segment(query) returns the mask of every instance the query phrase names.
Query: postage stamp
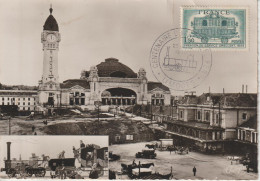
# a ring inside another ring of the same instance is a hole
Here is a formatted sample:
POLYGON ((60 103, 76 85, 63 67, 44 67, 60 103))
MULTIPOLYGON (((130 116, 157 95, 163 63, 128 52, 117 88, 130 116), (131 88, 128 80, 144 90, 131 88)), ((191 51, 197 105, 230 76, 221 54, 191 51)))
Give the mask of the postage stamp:
POLYGON ((179 91, 186 90, 196 87, 207 77, 210 71, 212 63, 212 56, 210 48, 199 49, 196 51, 182 51, 180 42, 184 37, 181 35, 186 34, 190 34, 192 31, 188 29, 184 29, 176 28, 177 29, 172 29, 164 33, 156 39, 151 49, 150 54, 150 65, 153 72, 158 81, 169 87, 170 89, 179 91))
POLYGON ((224 8, 186 7, 182 7, 181 14, 181 28, 186 28, 192 30, 189 32, 183 30, 182 48, 187 49, 205 48, 218 49, 224 48, 225 49, 247 49, 247 12, 248 12, 247 8, 224 8))

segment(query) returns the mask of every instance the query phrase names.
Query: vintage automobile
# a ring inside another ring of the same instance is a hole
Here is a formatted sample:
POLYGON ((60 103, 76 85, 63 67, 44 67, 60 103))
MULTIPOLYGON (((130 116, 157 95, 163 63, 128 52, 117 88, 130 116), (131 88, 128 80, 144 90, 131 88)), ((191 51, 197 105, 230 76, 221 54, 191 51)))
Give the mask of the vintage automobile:
POLYGON ((154 167, 154 163, 147 163, 141 164, 139 160, 139 164, 136 164, 134 161, 133 163, 128 165, 124 164, 121 164, 122 168, 122 172, 123 174, 127 174, 130 179, 142 179, 155 180, 160 179, 158 180, 167 179, 171 179, 172 177, 172 168, 171 166, 171 171, 170 173, 165 175, 158 173, 152 173, 153 171, 152 167, 154 167))
POLYGON ((123 164, 122 162, 121 167, 122 167, 121 170, 123 174, 131 175, 132 174, 132 170, 136 168, 150 168, 154 166, 154 163, 147 163, 141 164, 141 162, 138 166, 134 161, 132 164, 123 164))
POLYGON ((120 159, 120 155, 114 154, 113 153, 111 150, 109 153, 109 161, 115 161, 120 159))
POLYGON ((191 37, 195 37, 201 39, 202 44, 203 43, 207 43, 211 39, 217 39, 221 40, 221 43, 228 43, 228 40, 232 38, 237 37, 239 36, 237 31, 236 29, 238 25, 238 22, 236 22, 234 17, 227 17, 221 16, 217 14, 212 14, 202 17, 194 17, 194 20, 190 23, 193 28, 193 30, 191 34, 191 37))
POLYGON ((139 152, 135 154, 136 158, 142 158, 151 159, 155 159, 157 155, 158 154, 156 154, 154 149, 145 149, 143 150, 141 151, 143 152, 139 152))

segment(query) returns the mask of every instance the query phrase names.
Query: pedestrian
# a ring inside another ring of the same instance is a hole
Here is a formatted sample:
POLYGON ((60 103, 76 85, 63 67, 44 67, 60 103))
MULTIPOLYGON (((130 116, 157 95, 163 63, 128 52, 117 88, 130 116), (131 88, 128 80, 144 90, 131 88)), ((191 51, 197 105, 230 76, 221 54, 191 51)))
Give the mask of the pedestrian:
POLYGON ((34 124, 32 127, 32 132, 34 132, 35 128, 34 124))
POLYGON ((194 165, 193 171, 195 177, 196 175, 196 167, 194 165))
POLYGON ((247 173, 249 173, 249 165, 247 165, 247 173))
POLYGON ((63 162, 60 170, 61 179, 66 179, 66 173, 64 165, 64 164, 63 162))
POLYGON ((64 159, 65 157, 65 151, 63 149, 63 151, 59 153, 58 158, 60 159, 64 159))
POLYGON ((135 159, 134 159, 132 163, 132 166, 136 166, 135 159))
POLYGON ((81 149, 85 148, 85 145, 81 139, 80 141, 80 147, 81 149))

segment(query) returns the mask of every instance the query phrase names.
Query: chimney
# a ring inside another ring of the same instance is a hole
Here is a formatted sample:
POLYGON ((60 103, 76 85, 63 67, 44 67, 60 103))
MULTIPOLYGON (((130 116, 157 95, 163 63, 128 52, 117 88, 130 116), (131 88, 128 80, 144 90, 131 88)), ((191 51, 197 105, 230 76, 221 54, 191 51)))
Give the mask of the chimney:
POLYGON ((210 85, 209 87, 209 94, 210 92, 210 85))
POLYGON ((225 94, 225 89, 223 87, 223 94, 225 94))
POLYGON ((248 90, 248 85, 246 85, 246 94, 248 90))
POLYGON ((11 142, 7 142, 7 161, 10 161, 11 159, 10 146, 11 148, 11 142))
POLYGON ((242 93, 244 93, 244 84, 242 84, 242 93))

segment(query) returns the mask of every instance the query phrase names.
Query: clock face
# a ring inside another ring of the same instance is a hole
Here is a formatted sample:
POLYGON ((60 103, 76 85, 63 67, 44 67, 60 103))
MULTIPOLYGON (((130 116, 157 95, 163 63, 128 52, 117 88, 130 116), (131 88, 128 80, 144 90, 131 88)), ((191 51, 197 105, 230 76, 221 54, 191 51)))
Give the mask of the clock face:
POLYGON ((57 38, 56 37, 54 34, 48 34, 47 37, 47 41, 50 42, 55 42, 57 38))

